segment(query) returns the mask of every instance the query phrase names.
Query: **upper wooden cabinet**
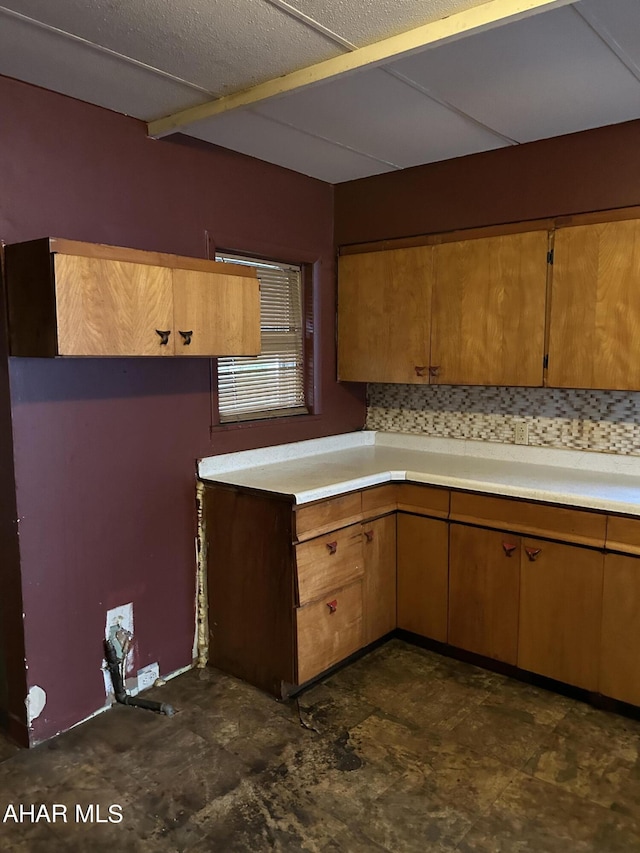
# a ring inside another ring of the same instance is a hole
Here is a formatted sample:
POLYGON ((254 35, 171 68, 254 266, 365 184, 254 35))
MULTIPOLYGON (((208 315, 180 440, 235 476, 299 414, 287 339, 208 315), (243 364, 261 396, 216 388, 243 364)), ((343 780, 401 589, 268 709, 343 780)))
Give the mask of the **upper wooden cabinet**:
POLYGON ((538 230, 406 248, 340 256, 339 267, 338 343, 338 375, 341 380, 428 384, 543 385, 543 373, 548 230, 538 230))
POLYGON ((425 245, 408 248, 386 249, 358 254, 354 247, 339 259, 339 378, 358 381, 447 384, 534 386, 623 390, 640 390, 640 207, 620 210, 417 238, 425 245), (553 240, 553 256, 548 250, 553 240))
POLYGON ((18 356, 148 356, 185 355, 192 356, 255 355, 260 352, 260 317, 259 284, 254 271, 225 265, 198 259, 48 238, 5 247, 5 258, 11 354, 18 356))
POLYGON ((548 240, 548 231, 540 230, 444 243, 434 247, 434 277, 431 343, 431 382, 439 384, 541 386, 543 381, 544 335, 548 240))
POLYGON ((424 384, 429 382, 429 365, 433 246, 410 248, 341 256, 339 260, 338 301, 338 376, 341 380, 424 384))
POLYGON ((638 390, 640 384, 640 219, 560 227, 555 234, 554 257, 550 310, 549 355, 547 384, 554 387, 638 390))

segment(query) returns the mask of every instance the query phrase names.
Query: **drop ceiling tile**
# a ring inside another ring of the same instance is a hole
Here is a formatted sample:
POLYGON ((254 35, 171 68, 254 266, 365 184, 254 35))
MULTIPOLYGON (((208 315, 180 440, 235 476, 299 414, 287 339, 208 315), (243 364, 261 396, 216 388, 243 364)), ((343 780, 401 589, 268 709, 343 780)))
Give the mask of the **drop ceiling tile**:
POLYGON ((506 141, 436 102, 382 70, 373 69, 356 73, 273 100, 253 108, 257 113, 402 167, 440 160, 504 146, 506 141))
POLYGON ((199 123, 188 130, 189 135, 302 173, 330 183, 335 183, 389 171, 392 167, 333 144, 272 121, 249 110, 238 110, 199 123))
POLYGON ((640 84, 596 34, 571 7, 564 7, 414 55, 390 66, 487 125, 521 142, 535 140, 640 117, 640 84))
POLYGON ((577 10, 585 13, 587 19, 600 30, 604 32, 613 39, 631 61, 640 69, 640 3, 636 0, 582 0, 575 5, 577 10))
POLYGON ((263 0, 161 0, 137 0, 133 2, 115 2, 111 0, 66 0, 62 2, 47 0, 3 0, 3 6, 133 58, 205 88, 217 96, 239 90, 344 52, 343 48, 337 46, 318 33, 263 0))
POLYGON ((80 42, 73 42, 63 37, 13 18, 2 17, 0 21, 0 73, 116 111, 144 119, 149 119, 165 115, 183 107, 200 103, 207 98, 202 93, 149 71, 100 52, 80 42))
POLYGON ((331 30, 359 47, 398 34, 427 23, 482 4, 487 0, 405 0, 401 4, 396 0, 368 0, 364 3, 355 3, 351 0, 287 0, 293 6, 331 30))

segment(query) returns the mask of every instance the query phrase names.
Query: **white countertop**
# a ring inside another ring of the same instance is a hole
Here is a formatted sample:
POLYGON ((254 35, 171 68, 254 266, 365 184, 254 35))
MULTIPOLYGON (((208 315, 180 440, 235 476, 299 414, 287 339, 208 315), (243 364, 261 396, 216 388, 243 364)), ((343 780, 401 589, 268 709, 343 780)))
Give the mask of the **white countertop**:
POLYGON ((640 515, 640 457, 452 439, 444 439, 398 433, 362 431, 337 436, 205 458, 199 461, 198 472, 201 479, 290 495, 300 504, 391 481, 407 481, 635 515, 640 515))

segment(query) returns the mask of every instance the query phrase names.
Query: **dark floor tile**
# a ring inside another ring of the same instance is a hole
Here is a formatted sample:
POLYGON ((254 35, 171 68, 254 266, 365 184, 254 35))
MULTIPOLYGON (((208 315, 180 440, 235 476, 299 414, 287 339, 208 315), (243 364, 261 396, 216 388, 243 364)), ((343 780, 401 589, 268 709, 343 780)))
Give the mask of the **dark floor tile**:
POLYGON ((418 782, 428 778, 431 789, 444 801, 448 801, 471 817, 475 817, 487 810, 515 776, 516 771, 496 758, 464 747, 452 738, 448 733, 416 732, 396 722, 373 714, 351 732, 351 739, 363 759, 379 765, 395 767, 398 772, 404 772, 405 779, 413 778, 418 782))
POLYGON ((433 654, 433 665, 431 669, 431 678, 452 681, 470 688, 475 688, 485 692, 499 687, 509 680, 505 676, 463 662, 455 659, 433 654))
POLYGON ((351 825, 356 827, 375 843, 392 851, 402 851, 406 853, 447 853, 454 850, 457 844, 470 828, 472 821, 468 814, 447 797, 439 792, 433 775, 418 780, 410 773, 373 802, 366 805, 360 818, 351 825))
POLYGON ((69 807, 122 805, 122 824, 0 827, 0 851, 95 853, 114 849, 144 853, 259 853, 263 850, 374 853, 476 851, 603 853, 640 853, 637 816, 640 812, 640 725, 394 640, 289 702, 282 702, 214 669, 194 670, 144 694, 148 697, 173 704, 178 712, 171 718, 119 705, 35 750, 15 752, 0 762, 0 808, 8 802, 62 803, 69 807), (526 774, 516 770, 526 761, 526 774))
POLYGON ((251 731, 247 731, 226 743, 225 750, 239 760, 249 773, 259 773, 271 766, 279 766, 282 762, 284 753, 293 747, 303 750, 311 735, 313 730, 304 727, 297 721, 275 717, 251 731))
POLYGON ((514 768, 519 769, 546 743, 553 731, 552 726, 536 724, 534 714, 522 708, 514 707, 507 703, 491 705, 481 704, 470 713, 452 730, 452 736, 458 743, 485 755, 491 756, 514 768))
POLYGON ((460 842, 458 849, 463 853, 594 853, 637 853, 640 849, 640 837, 633 826, 622 816, 542 781, 518 773, 517 778, 510 784, 485 816, 478 820, 460 842))
POLYGON ((582 708, 582 703, 541 688, 536 687, 519 681, 505 678, 498 684, 490 689, 489 696, 482 702, 485 707, 499 707, 510 710, 520 714, 520 718, 529 722, 546 726, 554 726, 560 723, 570 711, 582 708))
POLYGON ((599 746, 606 746, 610 749, 625 752, 630 749, 637 750, 640 746, 640 721, 631 719, 620 715, 606 712, 583 703, 576 703, 557 726, 557 732, 562 735, 573 739, 586 741, 599 746))
POLYGON ((437 680, 425 682, 418 680, 412 685, 400 691, 385 687, 375 690, 375 682, 364 692, 368 700, 390 716, 408 725, 418 729, 442 731, 451 730, 471 714, 475 714, 478 707, 488 694, 485 690, 462 683, 456 680, 437 680))
POLYGON ((327 849, 351 851, 351 846, 330 847, 336 840, 355 837, 353 831, 334 814, 324 809, 320 800, 294 786, 272 780, 264 779, 243 782, 239 788, 225 797, 212 802, 194 818, 204 835, 203 841, 193 847, 194 851, 231 851, 235 852, 280 850, 285 851, 320 851, 327 849))
POLYGON ((310 690, 299 696, 296 701, 300 723, 303 726, 321 733, 333 729, 349 729, 361 722, 375 710, 375 706, 365 700, 355 691, 341 688, 334 684, 330 687, 326 684, 319 684, 310 690))
POLYGON ((356 691, 369 691, 374 671, 376 684, 382 688, 390 688, 398 690, 413 684, 418 680, 426 680, 436 663, 435 656, 421 654, 408 645, 396 640, 392 640, 349 666, 340 670, 324 682, 331 688, 335 686, 356 691))
POLYGON ((618 744, 612 743, 610 747, 599 741, 592 741, 584 737, 569 737, 555 732, 547 743, 540 747, 523 768, 528 773, 603 806, 611 808, 636 820, 640 831, 640 755, 638 747, 630 744, 623 748, 618 744))

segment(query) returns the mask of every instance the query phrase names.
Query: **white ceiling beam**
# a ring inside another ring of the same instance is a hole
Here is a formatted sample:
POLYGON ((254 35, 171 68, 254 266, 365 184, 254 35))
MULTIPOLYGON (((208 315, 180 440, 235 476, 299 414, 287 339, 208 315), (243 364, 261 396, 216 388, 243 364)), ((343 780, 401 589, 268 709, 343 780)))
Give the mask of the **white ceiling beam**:
POLYGON ((481 5, 420 26, 403 33, 262 83, 245 90, 198 105, 148 123, 149 137, 159 138, 184 129, 188 126, 211 117, 288 93, 367 67, 373 67, 430 46, 459 38, 556 7, 570 4, 575 0, 489 0, 481 5))

